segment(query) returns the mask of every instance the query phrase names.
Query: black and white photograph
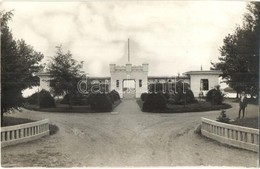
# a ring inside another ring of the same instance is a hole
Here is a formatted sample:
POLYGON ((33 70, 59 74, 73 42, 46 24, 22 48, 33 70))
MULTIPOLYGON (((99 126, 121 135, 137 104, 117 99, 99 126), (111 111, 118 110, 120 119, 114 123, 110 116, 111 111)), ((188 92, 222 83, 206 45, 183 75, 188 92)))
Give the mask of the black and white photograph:
POLYGON ((27 167, 46 168, 97 167, 239 167, 259 167, 259 65, 260 43, 260 1, 184 0, 78 0, 74 1, 28 0, 3 0, 0 4, 1 32, 1 167, 8 168, 27 167))

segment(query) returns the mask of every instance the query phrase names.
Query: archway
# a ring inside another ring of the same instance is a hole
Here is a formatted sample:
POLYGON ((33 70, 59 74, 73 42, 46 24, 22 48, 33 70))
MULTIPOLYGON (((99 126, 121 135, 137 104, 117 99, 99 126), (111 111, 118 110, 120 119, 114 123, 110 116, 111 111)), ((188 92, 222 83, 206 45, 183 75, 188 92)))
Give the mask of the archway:
POLYGON ((136 96, 136 83, 134 79, 125 79, 122 81, 123 85, 122 83, 123 89, 123 98, 129 99, 130 98, 135 98, 136 96))

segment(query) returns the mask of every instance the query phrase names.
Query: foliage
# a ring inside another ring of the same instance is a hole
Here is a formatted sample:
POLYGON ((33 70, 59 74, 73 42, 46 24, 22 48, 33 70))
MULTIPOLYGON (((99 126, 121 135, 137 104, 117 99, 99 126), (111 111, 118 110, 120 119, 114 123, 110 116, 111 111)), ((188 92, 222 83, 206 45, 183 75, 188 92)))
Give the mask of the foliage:
POLYGON ((91 109, 99 112, 107 112, 112 111, 112 102, 109 96, 109 94, 101 93, 97 94, 90 94, 90 98, 89 96, 90 101, 91 109))
POLYGON ((41 53, 35 51, 32 46, 28 45, 24 40, 15 40, 11 31, 8 25, 8 21, 12 18, 13 14, 12 11, 6 12, 0 12, 1 22, 1 118, 3 113, 7 111, 11 108, 13 108, 21 106, 23 98, 22 97, 22 90, 32 86, 37 85, 37 81, 38 81, 37 77, 33 77, 33 73, 37 72, 42 69, 39 63, 42 60, 43 56, 41 53))
MULTIPOLYGON (((71 102, 72 105, 89 105, 93 96, 95 96, 95 94, 83 95, 79 93, 76 93, 71 96, 72 101, 71 102)), ((113 105, 115 101, 120 100, 120 97, 118 92, 114 90, 111 91, 111 92, 107 94, 109 97, 109 98, 113 105)), ((70 98, 69 94, 66 94, 63 98, 60 103, 63 104, 70 104, 70 98)))
MULTIPOLYGON (((71 102, 72 105, 87 105, 89 104, 88 97, 84 95, 80 94, 75 94, 71 96, 72 101, 71 102)), ((71 94, 66 94, 63 98, 60 103, 63 104, 68 104, 69 106, 70 102, 70 97, 69 95, 71 94)))
POLYGON ((27 98, 26 97, 25 102, 30 104, 33 105, 39 105, 41 109, 42 108, 48 108, 55 107, 55 101, 53 97, 51 96, 50 92, 47 91, 43 89, 39 92, 37 92, 33 94, 27 98))
POLYGON ((145 101, 148 95, 148 93, 142 93, 140 97, 142 101, 145 101))
POLYGON ((224 98, 222 93, 219 89, 219 87, 215 87, 217 88, 212 89, 209 91, 208 92, 206 96, 206 101, 209 102, 214 105, 222 104, 223 100, 223 98, 224 98))
POLYGON ((142 110, 143 111, 149 111, 147 112, 159 110, 164 110, 166 109, 167 99, 160 93, 149 93, 147 96, 147 97, 143 103, 142 110))
POLYGON ((218 63, 212 63, 212 69, 219 69, 223 71, 222 77, 226 80, 227 84, 231 87, 238 93, 244 90, 251 94, 251 96, 258 96, 259 84, 258 78, 259 72, 259 57, 260 35, 259 27, 260 19, 259 21, 260 13, 260 2, 250 2, 247 7, 248 12, 244 16, 243 21, 243 25, 236 28, 233 34, 228 34, 224 39, 224 44, 219 50, 221 55, 218 63))
POLYGON ((110 99, 112 104, 114 104, 115 101, 114 98, 113 94, 111 92, 109 93, 108 94, 108 95, 110 99))
POLYGON ((185 104, 186 101, 186 104, 194 103, 198 102, 197 101, 194 96, 193 92, 189 89, 189 84, 186 83, 185 82, 183 87, 183 84, 180 80, 176 85, 176 89, 177 93, 172 97, 174 104, 185 104), (183 91, 185 92, 184 94, 183 91), (182 89, 184 88, 184 90, 182 89))
POLYGON ((115 101, 120 100, 120 96, 118 92, 116 90, 112 90, 110 93, 113 97, 114 102, 115 101))
POLYGON ((72 106, 72 96, 78 93, 77 86, 78 81, 81 79, 80 70, 82 68, 83 62, 78 63, 77 61, 72 58, 72 55, 70 51, 66 52, 68 53, 63 53, 62 48, 61 46, 55 48, 57 48, 56 54, 51 60, 48 66, 48 71, 50 72, 52 80, 52 86, 51 84, 52 92, 56 95, 60 95, 69 94, 69 104, 71 108, 72 106))
POLYGON ((51 96, 50 92, 49 92, 45 90, 41 90, 40 93, 40 108, 48 108, 55 107, 55 101, 53 97, 51 96))
POLYGON ((222 110, 218 118, 217 119, 218 122, 229 123, 230 121, 230 120, 227 116, 225 112, 227 111, 223 110, 222 110))
POLYGON ((30 104, 33 105, 38 105, 39 103, 39 93, 37 92, 28 97, 24 99, 25 102, 30 104))

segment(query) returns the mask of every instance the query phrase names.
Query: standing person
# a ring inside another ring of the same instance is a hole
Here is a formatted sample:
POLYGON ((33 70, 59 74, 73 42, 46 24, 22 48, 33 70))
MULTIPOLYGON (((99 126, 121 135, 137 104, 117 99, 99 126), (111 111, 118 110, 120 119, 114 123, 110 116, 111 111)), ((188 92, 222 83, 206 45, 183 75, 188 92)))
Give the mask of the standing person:
POLYGON ((243 114, 242 118, 244 118, 245 109, 247 106, 247 99, 246 95, 244 91, 243 90, 239 99, 239 114, 238 118, 240 118, 241 112, 241 110, 243 114))

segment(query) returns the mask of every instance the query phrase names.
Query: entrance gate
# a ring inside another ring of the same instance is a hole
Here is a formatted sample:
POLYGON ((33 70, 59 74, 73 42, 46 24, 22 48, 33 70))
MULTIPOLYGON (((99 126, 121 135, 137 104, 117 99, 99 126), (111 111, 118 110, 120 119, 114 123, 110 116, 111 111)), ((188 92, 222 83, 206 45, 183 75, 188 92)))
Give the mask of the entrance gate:
POLYGON ((129 98, 127 97, 134 98, 139 98, 141 94, 148 91, 148 84, 147 86, 148 80, 148 64, 144 63, 140 66, 134 66, 130 63, 128 63, 124 66, 118 66, 114 64, 110 64, 111 82, 111 90, 116 90, 119 94, 121 98, 129 98), (123 83, 129 83, 130 86, 126 86, 128 85, 123 83))
POLYGON ((122 83, 123 83, 123 98, 128 99, 135 98, 136 96, 136 83, 134 79, 124 79, 122 83))

